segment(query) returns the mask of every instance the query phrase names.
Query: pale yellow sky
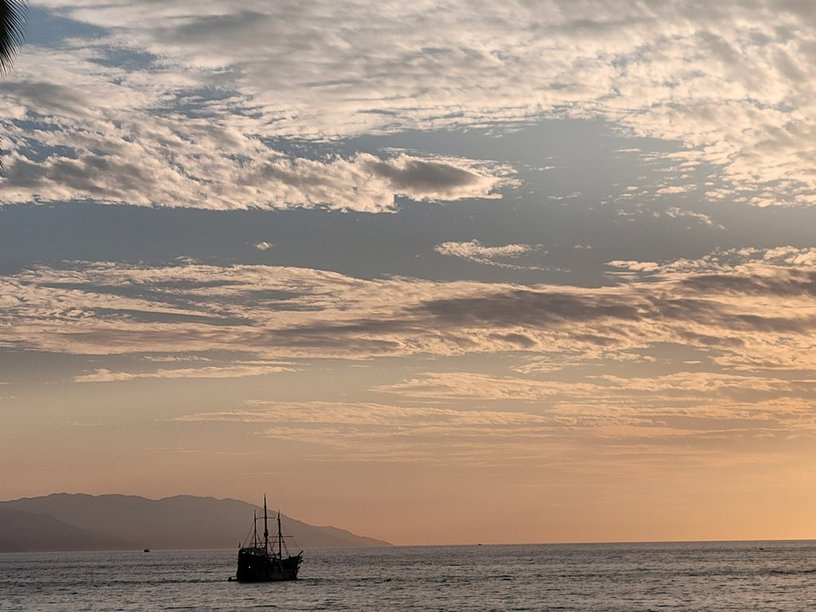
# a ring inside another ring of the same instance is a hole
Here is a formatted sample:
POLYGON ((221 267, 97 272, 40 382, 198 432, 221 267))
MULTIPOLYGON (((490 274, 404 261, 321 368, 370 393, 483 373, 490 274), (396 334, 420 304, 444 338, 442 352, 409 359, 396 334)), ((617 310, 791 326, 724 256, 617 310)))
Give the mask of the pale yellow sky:
MULTIPOLYGON (((290 515, 315 524, 332 524, 401 544, 705 539, 808 538, 812 532, 812 509, 816 500, 813 442, 801 433, 772 434, 772 425, 746 419, 768 420, 772 408, 703 399, 699 407, 683 401, 682 414, 721 412, 726 418, 720 425, 669 426, 651 421, 633 424, 619 397, 607 408, 599 397, 589 423, 562 417, 552 421, 552 400, 510 398, 408 402, 403 407, 359 401, 372 383, 400 375, 384 367, 372 376, 367 367, 336 365, 333 372, 262 375, 237 379, 155 380, 31 385, 15 398, 2 397, 9 414, 2 436, 5 471, 5 497, 33 496, 58 491, 97 493, 123 492, 156 498, 182 493, 254 500, 262 489, 290 515), (309 401, 308 397, 334 393, 351 398, 344 402, 309 401), (261 398, 287 396, 284 404, 261 398)), ((785 399, 775 410, 795 414, 798 405, 785 399)))

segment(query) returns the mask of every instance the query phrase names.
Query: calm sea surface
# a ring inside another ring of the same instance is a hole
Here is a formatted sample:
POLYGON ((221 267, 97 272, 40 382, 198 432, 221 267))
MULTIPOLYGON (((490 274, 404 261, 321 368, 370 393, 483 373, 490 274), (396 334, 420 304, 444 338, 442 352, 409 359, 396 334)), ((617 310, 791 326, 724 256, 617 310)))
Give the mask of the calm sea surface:
POLYGON ((816 542, 754 542, 746 543, 714 543, 432 547, 356 550, 307 550, 299 581, 286 583, 242 584, 226 581, 235 569, 236 551, 171 551, 98 553, 0 554, 0 610, 194 610, 272 608, 283 610, 651 610, 680 609, 709 610, 816 610, 816 542))

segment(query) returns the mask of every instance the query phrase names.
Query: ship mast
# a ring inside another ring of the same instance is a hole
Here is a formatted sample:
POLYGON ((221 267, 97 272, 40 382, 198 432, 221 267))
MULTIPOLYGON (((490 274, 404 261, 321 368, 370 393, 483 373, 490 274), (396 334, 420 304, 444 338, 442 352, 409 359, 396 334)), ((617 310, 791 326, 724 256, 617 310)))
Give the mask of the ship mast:
POLYGON ((278 509, 277 516, 278 540, 278 555, 281 560, 282 558, 282 540, 281 523, 280 512, 278 509))
POLYGON ((268 555, 269 543, 269 535, 267 521, 267 504, 266 495, 264 495, 264 550, 268 555))

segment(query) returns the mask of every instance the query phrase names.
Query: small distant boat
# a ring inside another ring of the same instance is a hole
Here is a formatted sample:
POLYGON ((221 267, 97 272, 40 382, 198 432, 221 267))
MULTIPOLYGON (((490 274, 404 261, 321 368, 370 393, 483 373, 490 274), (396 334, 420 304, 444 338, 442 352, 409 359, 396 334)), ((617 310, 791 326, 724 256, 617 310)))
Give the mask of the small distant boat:
POLYGON ((149 553, 150 551, 150 549, 148 548, 144 548, 143 551, 145 553, 149 553))
POLYGON ((302 551, 296 555, 290 555, 285 544, 281 529, 280 511, 277 512, 277 537, 270 542, 268 527, 268 516, 266 496, 264 495, 263 540, 259 542, 257 527, 258 516, 255 517, 252 532, 252 542, 242 543, 238 552, 238 565, 235 579, 239 582, 261 582, 295 580, 302 560, 302 551))

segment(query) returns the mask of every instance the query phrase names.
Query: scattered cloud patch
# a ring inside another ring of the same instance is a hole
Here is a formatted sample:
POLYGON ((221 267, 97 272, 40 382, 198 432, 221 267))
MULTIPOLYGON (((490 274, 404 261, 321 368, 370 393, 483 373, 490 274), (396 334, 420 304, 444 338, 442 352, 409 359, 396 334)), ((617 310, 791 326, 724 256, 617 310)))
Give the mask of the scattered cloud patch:
POLYGON ((782 271, 786 274, 809 274, 816 265, 816 248, 804 248, 789 246, 782 246, 769 249, 749 247, 726 249, 718 249, 698 260, 680 259, 668 262, 623 261, 621 260, 608 262, 608 266, 616 271, 652 275, 665 275, 681 273, 723 272, 742 277, 756 274, 764 276, 774 269, 782 271))
POLYGON ((518 244, 511 244, 499 246, 486 246, 477 240, 465 242, 445 242, 435 247, 436 252, 445 255, 456 257, 477 263, 500 267, 516 269, 542 269, 532 266, 524 266, 507 262, 539 251, 542 245, 518 244))
POLYGON ((664 212, 665 216, 669 218, 677 219, 679 218, 691 220, 699 224, 711 227, 715 227, 721 230, 725 228, 720 224, 715 222, 710 216, 703 213, 681 209, 677 207, 671 207, 664 212))

